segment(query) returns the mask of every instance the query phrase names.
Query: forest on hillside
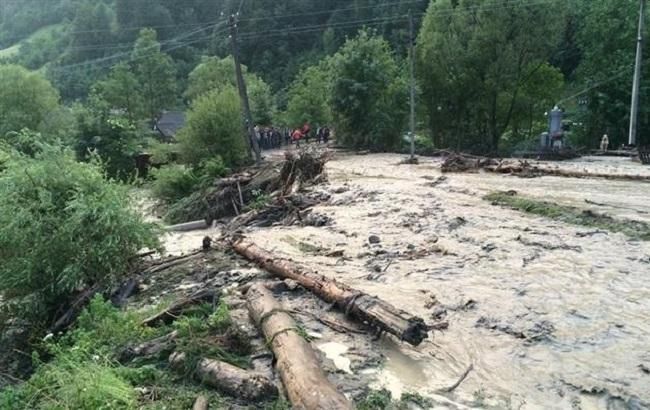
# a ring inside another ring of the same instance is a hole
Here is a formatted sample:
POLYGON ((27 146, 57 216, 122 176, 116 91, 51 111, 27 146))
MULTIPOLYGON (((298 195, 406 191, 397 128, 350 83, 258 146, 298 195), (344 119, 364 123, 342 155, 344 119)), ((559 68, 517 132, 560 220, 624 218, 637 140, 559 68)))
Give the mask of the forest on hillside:
MULTIPOLYGON (((626 142, 638 11, 636 2, 528 0, 513 1, 441 0, 349 0, 315 1, 225 0, 217 2, 205 0, 174 1, 170 0, 5 0, 0 7, 0 59, 6 64, 17 64, 39 73, 55 86, 62 104, 87 103, 98 82, 105 81, 117 65, 138 65, 133 49, 143 27, 153 29, 162 54, 169 58, 170 82, 160 81, 165 103, 159 109, 185 109, 191 101, 186 96, 190 73, 208 56, 227 57, 230 53, 228 17, 238 12, 242 62, 270 89, 269 112, 262 122, 287 123, 291 96, 299 92, 301 81, 340 49, 346 41, 363 28, 386 41, 399 69, 396 76, 405 76, 409 38, 407 13, 415 15, 417 42, 418 130, 440 148, 447 147, 485 151, 513 148, 535 138, 546 126, 545 114, 558 102, 572 125, 572 142, 576 147, 594 148, 603 134, 608 134, 613 147, 626 142)), ((649 125, 648 110, 641 103, 640 134, 644 139, 649 125)), ((400 111, 393 113, 395 129, 403 127, 400 111)), ((642 87, 641 101, 647 101, 648 87, 642 87)), ((329 93, 320 97, 333 107, 329 93)), ((324 89, 309 84, 314 94, 324 89)))

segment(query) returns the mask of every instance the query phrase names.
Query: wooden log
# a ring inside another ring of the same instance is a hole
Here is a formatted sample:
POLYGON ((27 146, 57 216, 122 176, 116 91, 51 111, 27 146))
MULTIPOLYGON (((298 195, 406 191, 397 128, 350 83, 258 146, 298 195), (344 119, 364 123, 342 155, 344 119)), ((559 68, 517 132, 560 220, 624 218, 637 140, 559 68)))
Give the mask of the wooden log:
POLYGON ((380 299, 349 287, 289 260, 274 257, 271 253, 259 247, 242 236, 232 239, 231 245, 235 251, 249 260, 255 262, 263 269, 275 275, 285 279, 291 279, 295 281, 329 303, 333 303, 347 314, 370 326, 394 335, 400 339, 416 346, 428 337, 428 328, 423 319, 412 315, 399 309, 380 299))
POLYGON ((165 351, 169 351, 174 349, 176 345, 176 340, 178 336, 177 330, 170 333, 143 343, 134 347, 126 347, 120 354, 120 362, 125 363, 132 360, 137 357, 151 357, 156 356, 165 351))
POLYGON ((208 410, 209 406, 208 400, 205 396, 201 395, 199 395, 196 399, 193 405, 192 410, 208 410))
MULTIPOLYGON (((270 379, 259 373, 243 369, 221 361, 203 358, 198 361, 195 370, 195 375, 201 382, 233 397, 239 398, 250 401, 263 401, 277 396, 278 392, 277 388, 270 379)), ((170 355, 169 360, 171 366, 177 369, 185 367, 187 359, 185 354, 177 352, 170 355)))
POLYGON ((208 223, 204 220, 196 220, 198 221, 193 221, 174 225, 168 226, 165 229, 170 232, 186 232, 196 230, 201 230, 206 229, 210 227, 208 223))
POLYGON ((247 304, 251 317, 261 329, 276 359, 276 366, 286 390, 289 399, 294 408, 314 410, 328 410, 351 409, 352 405, 329 381, 321 368, 317 357, 310 345, 298 332, 296 323, 274 298, 269 290, 261 284, 252 285, 246 294, 247 304))
POLYGON ((166 309, 146 319, 142 323, 142 325, 149 326, 154 326, 159 323, 170 323, 179 316, 182 312, 184 310, 191 306, 205 302, 214 303, 218 300, 218 293, 213 289, 202 289, 189 296, 178 300, 174 302, 166 309))

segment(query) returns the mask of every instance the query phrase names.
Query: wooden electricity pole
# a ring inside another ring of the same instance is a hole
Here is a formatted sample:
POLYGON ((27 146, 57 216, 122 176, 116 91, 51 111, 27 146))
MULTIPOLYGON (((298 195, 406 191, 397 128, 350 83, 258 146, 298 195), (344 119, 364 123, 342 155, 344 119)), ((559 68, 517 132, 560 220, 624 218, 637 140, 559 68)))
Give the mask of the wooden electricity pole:
POLYGON ((636 144, 638 117, 639 96, 641 73, 642 57, 643 35, 645 12, 645 0, 640 0, 640 10, 637 41, 636 56, 635 68, 633 84, 631 105, 630 114, 629 139, 629 145, 634 146, 636 144))
POLYGON ((414 49, 415 38, 414 35, 414 24, 411 10, 409 10, 409 42, 410 78, 410 156, 411 160, 415 160, 415 88, 414 65, 414 58, 415 60, 414 49))
POLYGON ((243 76, 240 62, 239 49, 237 41, 237 20, 235 15, 231 15, 229 20, 231 37, 232 50, 235 66, 237 82, 241 103, 245 118, 247 132, 246 139, 246 143, 249 149, 249 156, 250 154, 251 148, 255 156, 255 160, 258 165, 261 161, 261 156, 258 142, 254 132, 254 125, 252 119, 248 97, 246 86, 243 76))

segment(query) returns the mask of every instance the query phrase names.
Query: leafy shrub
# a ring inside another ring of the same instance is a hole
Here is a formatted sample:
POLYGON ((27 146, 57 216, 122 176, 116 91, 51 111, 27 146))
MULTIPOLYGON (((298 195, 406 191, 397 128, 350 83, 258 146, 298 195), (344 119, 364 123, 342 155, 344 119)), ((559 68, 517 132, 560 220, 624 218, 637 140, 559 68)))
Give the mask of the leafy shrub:
POLYGON ((193 170, 183 165, 173 164, 152 170, 152 175, 154 179, 152 187, 152 192, 155 197, 167 203, 173 203, 193 193, 197 188, 200 182, 199 177, 195 174, 193 170))
POLYGON ((227 175, 230 171, 226 166, 223 160, 220 156, 215 156, 217 157, 205 159, 200 163, 199 167, 199 171, 203 180, 208 183, 212 183, 214 179, 223 177, 227 175))
POLYGON ((126 274, 130 259, 143 247, 158 247, 157 230, 154 225, 143 222, 142 216, 131 208, 128 187, 106 180, 100 166, 95 163, 78 163, 71 152, 57 147, 45 146, 33 158, 16 152, 2 165, 6 167, 0 175, 0 242, 0 292, 5 303, 5 309, 41 324, 54 315, 54 309, 67 301, 75 291, 97 284, 109 284, 126 274))

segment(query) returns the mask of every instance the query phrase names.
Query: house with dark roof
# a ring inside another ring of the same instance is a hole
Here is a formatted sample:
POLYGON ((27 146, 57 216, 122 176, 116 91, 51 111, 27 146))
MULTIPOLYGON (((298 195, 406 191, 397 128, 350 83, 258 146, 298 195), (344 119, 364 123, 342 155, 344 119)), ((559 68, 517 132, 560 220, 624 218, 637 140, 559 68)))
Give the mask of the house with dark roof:
POLYGON ((185 124, 185 113, 181 111, 168 111, 162 113, 155 123, 154 126, 154 131, 157 131, 160 135, 162 140, 168 142, 173 142, 178 132, 185 124))

